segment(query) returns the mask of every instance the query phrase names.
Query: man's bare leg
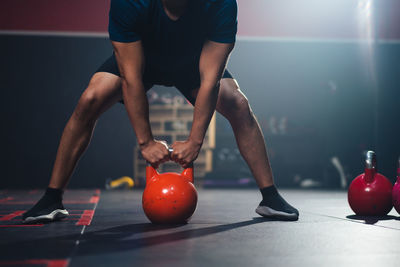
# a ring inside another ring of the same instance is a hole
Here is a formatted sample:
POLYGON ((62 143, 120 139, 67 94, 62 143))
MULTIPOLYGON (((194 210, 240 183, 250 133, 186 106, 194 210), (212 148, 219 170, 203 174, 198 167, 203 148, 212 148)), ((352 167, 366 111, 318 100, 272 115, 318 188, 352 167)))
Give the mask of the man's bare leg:
POLYGON ((272 172, 267 154, 265 141, 259 125, 254 115, 249 106, 247 99, 242 92, 241 92, 237 83, 234 79, 226 78, 228 79, 222 79, 221 84, 220 92, 217 104, 217 111, 227 118, 232 126, 239 149, 242 155, 249 167, 259 187, 263 188, 274 184, 272 172))
POLYGON ((80 157, 81 157, 90 142, 96 122, 99 116, 118 101, 122 99, 122 94, 120 80, 118 76, 109 73, 101 72, 95 74, 92 78, 88 87, 82 95, 77 106, 67 124, 63 132, 60 142, 50 182, 45 194, 30 210, 23 214, 23 221, 26 223, 34 223, 38 221, 53 221, 68 216, 68 212, 64 207, 62 203, 62 197, 63 191, 68 183, 80 157))
POLYGON ((82 95, 78 103, 63 132, 58 149, 49 185, 50 188, 65 189, 78 161, 88 146, 90 142, 95 125, 99 116, 114 104, 122 99, 122 97, 120 77, 109 73, 101 72, 93 75, 88 87, 82 95))
POLYGON ((237 83, 234 79, 226 78, 221 80, 220 90, 216 110, 228 119, 233 129, 238 146, 241 154, 247 163, 260 189, 263 199, 255 212, 265 217, 279 218, 286 220, 298 220, 298 211, 284 200, 278 192, 274 185, 273 176, 267 153, 263 135, 255 116, 252 111, 245 95, 241 92, 237 83))

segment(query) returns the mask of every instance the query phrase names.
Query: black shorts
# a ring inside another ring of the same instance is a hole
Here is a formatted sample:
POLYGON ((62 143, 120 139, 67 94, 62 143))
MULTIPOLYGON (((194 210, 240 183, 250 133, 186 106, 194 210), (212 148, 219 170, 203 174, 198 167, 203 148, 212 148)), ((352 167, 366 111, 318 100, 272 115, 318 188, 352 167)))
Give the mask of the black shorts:
MULTIPOLYGON (((143 78, 143 82, 147 92, 153 85, 175 86, 193 105, 195 103, 195 99, 192 95, 192 90, 199 88, 200 84, 200 76, 199 71, 194 68, 193 70, 187 71, 173 75, 162 74, 146 69, 143 78)), ((95 72, 106 72, 114 74, 120 77, 120 74, 116 60, 115 56, 113 53, 95 72)), ((222 78, 234 78, 226 68, 224 72, 222 78)))

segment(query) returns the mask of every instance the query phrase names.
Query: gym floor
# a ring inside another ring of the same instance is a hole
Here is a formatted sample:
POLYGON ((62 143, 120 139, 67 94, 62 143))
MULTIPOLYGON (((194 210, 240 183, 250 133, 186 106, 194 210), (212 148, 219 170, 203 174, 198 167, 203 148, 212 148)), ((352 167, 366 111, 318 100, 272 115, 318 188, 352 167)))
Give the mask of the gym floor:
POLYGON ((65 205, 72 216, 64 220, 49 224, 23 225, 20 221, 22 213, 34 204, 43 192, 39 190, 25 191, 0 191, 0 266, 47 266, 51 267, 72 266, 326 266, 398 266, 400 251, 400 216, 393 209, 388 216, 364 218, 355 216, 347 204, 346 192, 281 190, 281 194, 291 203, 300 210, 300 220, 295 222, 272 221, 261 218, 253 211, 261 198, 257 190, 204 189, 199 191, 199 202, 196 211, 188 225, 160 226, 150 224, 141 209, 141 190, 123 191, 102 191, 98 190, 70 190, 65 193, 65 205))

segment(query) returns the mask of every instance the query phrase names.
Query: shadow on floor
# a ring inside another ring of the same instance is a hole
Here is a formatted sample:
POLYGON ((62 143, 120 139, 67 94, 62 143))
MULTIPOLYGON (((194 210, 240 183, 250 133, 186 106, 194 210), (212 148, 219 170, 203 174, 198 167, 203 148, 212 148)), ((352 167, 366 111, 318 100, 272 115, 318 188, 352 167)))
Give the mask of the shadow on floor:
POLYGON ((391 220, 400 220, 400 217, 392 216, 394 215, 376 216, 369 216, 351 215, 347 215, 346 218, 359 221, 364 221, 364 223, 373 225, 380 221, 391 220))
POLYGON ((76 255, 86 255, 108 253, 139 249, 172 242, 196 238, 206 236, 231 230, 256 224, 275 220, 257 217, 250 220, 228 224, 211 226, 202 228, 190 229, 175 231, 185 225, 175 225, 169 226, 155 225, 148 223, 131 224, 114 227, 91 232, 89 231, 80 236, 76 234, 52 237, 21 242, 9 243, 0 245, 0 249, 4 254, 7 259, 33 258, 53 258, 54 254, 48 252, 56 252, 59 245, 67 243, 75 243, 78 238, 80 243, 76 255), (148 232, 154 232, 169 229, 175 230, 174 232, 142 237, 141 234, 148 232), (24 251, 23 255, 19 254, 20 251, 24 251))

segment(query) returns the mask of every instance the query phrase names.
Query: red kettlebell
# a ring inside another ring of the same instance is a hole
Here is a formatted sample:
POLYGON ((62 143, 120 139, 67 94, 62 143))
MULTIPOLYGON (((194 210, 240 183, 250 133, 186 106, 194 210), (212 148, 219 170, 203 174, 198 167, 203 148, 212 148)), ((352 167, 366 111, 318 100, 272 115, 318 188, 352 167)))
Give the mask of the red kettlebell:
POLYGON ((142 204, 144 212, 150 221, 155 224, 177 224, 186 223, 189 221, 195 210, 197 205, 197 192, 193 183, 194 182, 193 173, 193 166, 190 167, 183 170, 182 174, 170 172, 159 174, 156 169, 149 165, 146 168, 146 187, 142 196, 142 204))
POLYGON ((390 181, 384 176, 378 173, 377 173, 375 152, 369 150, 366 155, 366 163, 365 172, 354 179, 350 185, 348 192, 348 201, 352 210, 358 215, 367 216, 382 216, 388 214, 392 208, 392 189, 393 187, 390 181))
POLYGON ((397 180, 393 188, 392 195, 393 205, 396 211, 400 214, 400 156, 398 161, 397 176, 397 180))

